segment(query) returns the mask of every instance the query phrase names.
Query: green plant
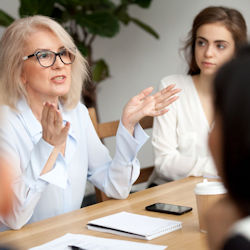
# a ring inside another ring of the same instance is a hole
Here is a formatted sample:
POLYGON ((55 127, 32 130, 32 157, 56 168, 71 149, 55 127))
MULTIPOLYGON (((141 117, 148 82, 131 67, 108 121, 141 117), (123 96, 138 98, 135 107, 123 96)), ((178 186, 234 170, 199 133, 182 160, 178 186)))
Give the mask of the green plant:
MULTIPOLYGON (((78 48, 88 61, 90 69, 91 77, 88 83, 86 83, 86 88, 82 94, 83 100, 87 107, 96 106, 96 90, 97 84, 110 76, 110 71, 107 62, 102 58, 95 60, 93 58, 93 42, 97 36, 111 38, 118 34, 121 24, 126 25, 133 23, 156 38, 158 39, 159 35, 148 25, 136 18, 129 15, 129 6, 136 5, 142 8, 149 8, 152 0, 119 0, 119 3, 115 3, 110 0, 48 0, 44 1, 38 0, 20 0, 20 4, 19 13, 20 17, 39 14, 49 16, 58 21, 72 36, 78 48)), ((6 27, 14 21, 15 19, 1 9, 0 10, 0 25, 6 27)))

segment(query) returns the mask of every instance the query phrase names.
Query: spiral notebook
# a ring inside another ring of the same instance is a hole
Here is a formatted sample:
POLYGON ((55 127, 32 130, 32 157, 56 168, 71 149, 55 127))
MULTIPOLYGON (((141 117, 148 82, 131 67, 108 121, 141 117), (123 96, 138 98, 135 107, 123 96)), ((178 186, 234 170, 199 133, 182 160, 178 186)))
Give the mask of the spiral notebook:
POLYGON ((87 224, 87 228, 93 230, 115 234, 125 236, 142 239, 150 240, 173 231, 180 229, 182 226, 182 222, 173 220, 170 220, 142 215, 126 212, 122 212, 116 213, 111 215, 99 218, 88 222, 87 224))

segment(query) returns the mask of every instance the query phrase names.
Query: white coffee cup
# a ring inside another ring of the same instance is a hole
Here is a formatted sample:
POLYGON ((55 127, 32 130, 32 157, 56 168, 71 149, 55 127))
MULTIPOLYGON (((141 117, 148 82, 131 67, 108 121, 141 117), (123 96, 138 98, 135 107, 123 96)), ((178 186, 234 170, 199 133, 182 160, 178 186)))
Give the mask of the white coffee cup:
POLYGON ((216 182, 212 181, 210 182, 206 180, 208 179, 204 179, 204 181, 200 183, 197 184, 194 191, 196 196, 197 207, 199 220, 200 231, 203 232, 207 232, 206 225, 204 218, 208 210, 215 202, 224 197, 227 191, 226 190, 222 182, 216 182))

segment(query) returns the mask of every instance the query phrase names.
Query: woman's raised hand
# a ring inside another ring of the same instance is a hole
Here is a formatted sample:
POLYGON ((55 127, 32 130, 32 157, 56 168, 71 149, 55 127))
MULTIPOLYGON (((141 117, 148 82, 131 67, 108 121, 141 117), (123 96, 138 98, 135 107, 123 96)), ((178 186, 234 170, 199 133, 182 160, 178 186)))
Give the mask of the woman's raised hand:
POLYGON ((66 123, 64 127, 62 117, 59 111, 54 104, 53 104, 46 102, 43 108, 41 122, 43 131, 42 132, 42 136, 45 141, 54 146, 60 146, 64 144, 65 144, 70 126, 69 122, 66 123))
POLYGON ((153 92, 153 87, 146 88, 142 92, 135 96, 128 102, 124 108, 122 116, 122 121, 123 125, 127 128, 129 132, 133 135, 134 127, 143 117, 148 116, 153 116, 153 117, 162 115, 168 112, 167 106, 174 102, 179 97, 174 95, 181 91, 180 89, 176 89, 174 84, 172 84, 153 95, 149 95, 153 92))

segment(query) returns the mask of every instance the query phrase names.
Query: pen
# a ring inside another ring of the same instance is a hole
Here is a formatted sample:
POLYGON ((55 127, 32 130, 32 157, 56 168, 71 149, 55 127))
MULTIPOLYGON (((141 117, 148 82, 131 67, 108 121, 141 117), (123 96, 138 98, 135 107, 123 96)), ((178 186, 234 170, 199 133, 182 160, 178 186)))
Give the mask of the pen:
POLYGON ((68 245, 68 247, 69 247, 73 250, 87 250, 87 249, 76 246, 72 245, 68 245))

